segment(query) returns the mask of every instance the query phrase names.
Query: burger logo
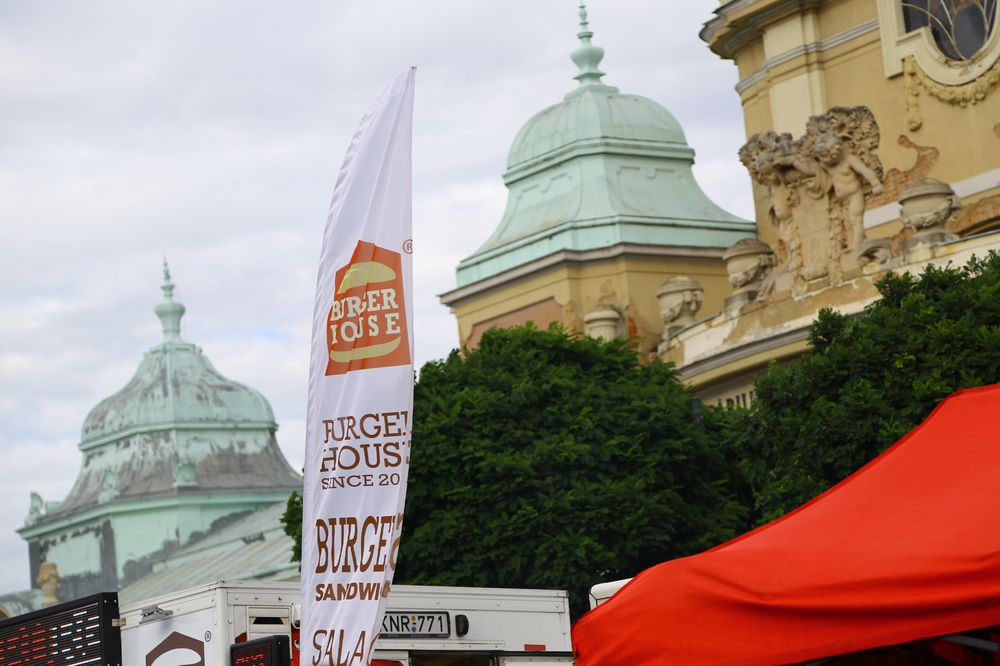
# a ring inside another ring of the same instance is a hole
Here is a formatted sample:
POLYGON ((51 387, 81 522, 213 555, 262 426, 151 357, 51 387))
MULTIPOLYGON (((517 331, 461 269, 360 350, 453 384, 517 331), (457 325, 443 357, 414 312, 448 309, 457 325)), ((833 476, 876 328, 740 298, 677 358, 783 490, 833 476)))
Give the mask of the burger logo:
POLYGON ((410 355, 402 272, 401 255, 371 243, 359 241, 349 263, 336 272, 334 300, 328 316, 327 339, 329 358, 325 375, 338 375, 357 370, 410 364, 410 355))

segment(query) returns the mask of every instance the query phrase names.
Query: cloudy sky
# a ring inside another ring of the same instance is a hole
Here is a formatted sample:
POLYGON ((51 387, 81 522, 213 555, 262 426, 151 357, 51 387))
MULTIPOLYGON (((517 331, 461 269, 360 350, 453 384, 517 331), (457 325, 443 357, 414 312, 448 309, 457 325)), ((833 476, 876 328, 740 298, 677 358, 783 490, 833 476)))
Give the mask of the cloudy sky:
MULTIPOLYGON (((274 406, 282 449, 296 469, 302 461, 309 330, 318 247, 336 172, 357 120, 380 89, 409 64, 418 66, 414 126, 415 337, 417 363, 445 356, 458 342, 455 321, 435 296, 454 287, 454 266, 486 239, 500 218, 507 194, 500 178, 511 139, 528 118, 576 86, 569 53, 578 41, 574 0, 297 0, 290 2, 250 0, 101 1, 5 0, 0 4, 0 489, 0 593, 28 587, 27 547, 14 532, 27 514, 30 490, 61 501, 80 467, 79 429, 90 407, 128 382, 145 350, 160 341, 160 325, 151 310, 159 300, 162 256, 169 258, 180 301, 188 307, 182 335, 201 346, 222 374, 260 389, 274 406)), ((605 47, 605 82, 651 98, 675 113, 697 153, 695 172, 703 188, 719 205, 746 217, 753 215, 749 181, 735 157, 744 137, 732 63, 718 60, 696 36, 717 1, 592 0, 589 10, 595 43, 605 47)))

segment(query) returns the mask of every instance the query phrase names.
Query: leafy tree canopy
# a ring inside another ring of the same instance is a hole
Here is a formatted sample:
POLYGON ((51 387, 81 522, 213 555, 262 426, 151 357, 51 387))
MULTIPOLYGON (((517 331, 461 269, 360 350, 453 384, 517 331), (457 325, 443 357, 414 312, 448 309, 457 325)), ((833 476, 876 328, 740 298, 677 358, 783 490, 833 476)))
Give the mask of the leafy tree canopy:
POLYGON ((647 566, 707 548, 738 533, 746 512, 729 494, 727 464, 692 414, 690 399, 672 366, 657 361, 641 365, 636 351, 627 341, 602 342, 554 328, 544 331, 528 326, 487 331, 478 347, 423 366, 416 388, 410 478, 397 580, 405 583, 569 589, 574 614, 587 608, 587 590, 595 583, 632 576, 647 566))
POLYGON ((775 518, 814 497, 853 472, 919 424, 942 399, 958 389, 1000 382, 1000 256, 992 253, 984 260, 974 259, 963 268, 928 266, 920 277, 890 274, 877 283, 882 298, 854 318, 825 309, 811 327, 809 342, 813 350, 800 361, 783 367, 775 365, 757 382, 755 404, 738 425, 730 425, 731 444, 751 492, 757 517, 762 522, 775 518))
MULTIPOLYGON (((731 471, 721 453, 711 444, 713 430, 723 427, 720 412, 697 413, 672 366, 657 361, 641 365, 636 350, 625 341, 601 342, 554 328, 544 331, 528 326, 487 331, 476 350, 454 351, 447 359, 424 365, 416 386, 410 476, 397 583, 569 589, 574 616, 587 608, 587 590, 595 583, 628 577, 655 563, 702 550, 735 535, 745 526, 746 510, 730 494, 731 471)), ((302 496, 293 495, 281 520, 298 545, 301 538, 302 496)))

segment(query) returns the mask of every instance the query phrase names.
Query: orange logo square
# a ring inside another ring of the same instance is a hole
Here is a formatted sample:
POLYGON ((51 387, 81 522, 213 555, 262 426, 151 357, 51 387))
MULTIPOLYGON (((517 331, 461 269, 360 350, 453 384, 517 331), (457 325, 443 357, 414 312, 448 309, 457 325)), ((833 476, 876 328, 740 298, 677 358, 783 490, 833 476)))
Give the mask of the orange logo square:
POLYGON ((408 335, 401 255, 371 243, 359 241, 349 263, 336 272, 334 301, 328 315, 327 338, 329 357, 325 375, 342 375, 351 371, 409 364, 411 360, 408 335))

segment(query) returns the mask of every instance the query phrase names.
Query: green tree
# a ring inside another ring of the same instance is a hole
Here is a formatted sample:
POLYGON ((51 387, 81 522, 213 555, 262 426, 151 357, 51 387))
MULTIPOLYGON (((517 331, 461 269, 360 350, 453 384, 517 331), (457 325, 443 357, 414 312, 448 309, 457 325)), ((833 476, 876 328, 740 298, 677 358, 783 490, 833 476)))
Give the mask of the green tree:
POLYGON ((928 266, 921 276, 887 274, 877 285, 882 297, 858 316, 847 316, 825 309, 811 327, 809 340, 812 351, 796 363, 784 367, 775 365, 756 384, 756 401, 748 414, 732 416, 741 423, 727 429, 734 437, 732 448, 753 496, 756 518, 762 522, 776 518, 815 496, 853 472, 919 424, 942 399, 958 389, 1000 381, 1000 257, 992 253, 984 260, 974 259, 963 268, 928 266))
POLYGON ((410 478, 397 580, 405 583, 569 589, 575 615, 587 608, 587 588, 598 582, 628 577, 651 565, 707 548, 735 535, 744 526, 745 511, 729 490, 730 469, 704 429, 715 427, 721 417, 710 411, 704 420, 692 418, 691 401, 672 366, 656 361, 642 365, 634 348, 626 341, 601 342, 554 328, 544 331, 528 326, 487 331, 478 347, 423 366, 416 386, 410 478))
MULTIPOLYGON (((634 348, 626 341, 602 342, 554 328, 544 331, 528 326, 487 331, 478 347, 423 366, 416 386, 410 476, 397 583, 569 589, 574 616, 586 610, 588 588, 599 582, 626 578, 667 559, 697 552, 734 536, 746 526, 747 511, 729 488, 737 477, 713 441, 730 439, 733 417, 722 410, 695 410, 673 367, 658 361, 642 365, 634 348)), ((302 499, 297 493, 290 498, 282 521, 300 553, 302 499)))
POLYGON ((293 539, 293 549, 291 561, 296 562, 301 562, 301 548, 303 501, 303 497, 301 493, 297 492, 293 492, 289 497, 286 504, 286 510, 279 519, 282 524, 284 532, 293 539))

